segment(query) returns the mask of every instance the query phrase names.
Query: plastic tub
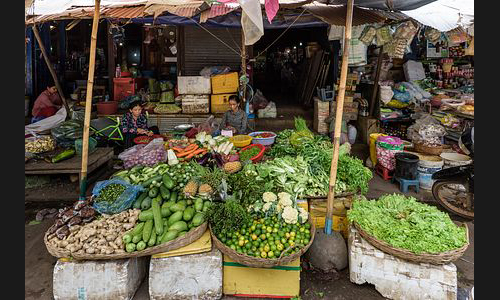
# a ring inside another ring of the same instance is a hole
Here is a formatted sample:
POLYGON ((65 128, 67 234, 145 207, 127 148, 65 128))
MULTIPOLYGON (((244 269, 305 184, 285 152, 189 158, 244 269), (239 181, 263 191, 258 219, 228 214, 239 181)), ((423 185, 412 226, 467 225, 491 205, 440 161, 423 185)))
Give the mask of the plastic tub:
POLYGON ((444 169, 456 166, 459 166, 471 164, 472 162, 471 158, 469 156, 451 152, 444 152, 446 153, 441 153, 440 157, 444 160, 444 165, 443 167, 444 169))
MULTIPOLYGON (((74 144, 76 153, 79 156, 83 155, 82 154, 82 147, 83 139, 77 139, 74 144)), ((97 140, 91 137, 89 137, 88 154, 92 153, 96 148, 97 144, 97 140)))
POLYGON ((263 156, 266 149, 262 144, 251 144, 241 149, 239 153, 240 153, 245 150, 250 148, 255 147, 259 148, 260 150, 259 154, 258 154, 250 159, 253 163, 255 163, 261 160, 263 156))
POLYGON ((418 156, 408 153, 400 152, 395 154, 396 165, 394 177, 398 178, 410 180, 416 180, 418 175, 417 172, 419 158, 418 156))
POLYGON ((237 135, 228 139, 232 142, 235 147, 243 148, 251 144, 252 140, 252 137, 248 135, 237 135))
POLYGON ((97 106, 97 110, 98 114, 103 115, 110 115, 115 114, 118 110, 118 102, 116 101, 105 101, 107 102, 102 102, 96 103, 97 106))
POLYGON ((433 157, 429 157, 425 159, 420 159, 417 170, 418 174, 419 184, 420 188, 427 190, 431 190, 435 180, 432 179, 432 175, 442 169, 444 162, 440 157, 431 158, 433 157))
POLYGON ((260 131, 256 132, 253 132, 248 135, 252 137, 252 143, 255 144, 260 144, 266 146, 268 146, 274 144, 276 136, 277 135, 273 132, 265 131, 260 131), (254 137, 262 134, 263 134, 263 133, 267 133, 272 134, 272 136, 267 138, 258 138, 254 137))

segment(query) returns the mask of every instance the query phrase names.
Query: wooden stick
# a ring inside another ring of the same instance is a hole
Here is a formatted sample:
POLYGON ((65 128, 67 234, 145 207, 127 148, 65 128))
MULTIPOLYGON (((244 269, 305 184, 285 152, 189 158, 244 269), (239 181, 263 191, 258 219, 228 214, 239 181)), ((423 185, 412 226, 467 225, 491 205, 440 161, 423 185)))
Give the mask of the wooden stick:
POLYGON ((342 59, 340 82, 338 98, 336 102, 337 104, 335 120, 334 137, 334 150, 331 165, 329 187, 327 202, 327 210, 325 226, 325 233, 329 235, 331 234, 332 226, 333 206, 335 187, 338 160, 339 154, 340 138, 343 109, 348 68, 348 61, 352 27, 353 5, 354 0, 348 0, 347 5, 347 11, 345 31, 344 48, 342 59))
POLYGON ((377 60, 376 73, 374 81, 374 84, 372 96, 370 106, 370 116, 373 116, 377 98, 377 94, 379 86, 378 82, 379 82, 380 77, 380 73, 382 61, 383 53, 383 47, 382 45, 379 49, 379 55, 377 60))
POLYGON ((63 93, 62 89, 60 85, 56 74, 50 61, 50 60, 43 43, 42 42, 37 28, 36 25, 33 25, 33 32, 36 39, 38 43, 43 56, 46 63, 53 79, 59 94, 67 113, 66 119, 67 119, 71 117, 70 110, 63 93))
POLYGON ((90 119, 92 103, 93 88, 95 64, 96 48, 97 36, 100 13, 100 0, 95 0, 95 7, 91 37, 90 55, 86 98, 85 113, 83 136, 82 149, 82 162, 80 180, 80 200, 84 200, 86 195, 87 181, 87 173, 88 151, 89 135, 90 119))

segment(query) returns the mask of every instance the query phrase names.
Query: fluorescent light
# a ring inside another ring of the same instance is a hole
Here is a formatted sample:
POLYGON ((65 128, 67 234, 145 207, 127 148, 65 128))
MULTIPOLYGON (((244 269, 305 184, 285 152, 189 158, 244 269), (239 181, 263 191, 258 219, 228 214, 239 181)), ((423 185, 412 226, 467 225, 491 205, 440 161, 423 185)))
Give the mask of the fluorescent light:
POLYGON ((144 25, 149 26, 153 25, 150 23, 145 23, 144 25))

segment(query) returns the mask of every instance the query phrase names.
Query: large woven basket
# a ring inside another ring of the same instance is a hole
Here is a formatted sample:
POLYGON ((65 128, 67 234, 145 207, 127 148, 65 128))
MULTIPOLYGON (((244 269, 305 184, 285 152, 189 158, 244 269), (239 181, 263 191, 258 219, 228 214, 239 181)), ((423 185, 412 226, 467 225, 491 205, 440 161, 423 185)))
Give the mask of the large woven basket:
POLYGON ((468 228, 466 223, 461 223, 466 230, 466 244, 460 248, 436 254, 426 253, 416 254, 408 250, 403 249, 394 247, 383 241, 377 239, 360 228, 360 227, 357 223, 353 222, 354 226, 361 236, 366 240, 372 245, 378 249, 384 252, 405 260, 416 263, 428 263, 436 265, 440 265, 449 263, 454 261, 461 257, 469 246, 469 239, 468 228))
POLYGON ((418 143, 414 143, 414 150, 417 152, 427 154, 434 155, 438 156, 443 152, 444 148, 442 145, 437 147, 432 147, 426 146, 422 144, 418 143))
POLYGON ((78 260, 110 260, 126 258, 147 256, 170 251, 183 247, 192 243, 200 238, 204 234, 207 229, 207 221, 193 230, 184 235, 173 240, 141 251, 136 251, 131 253, 113 254, 108 255, 104 254, 85 254, 81 255, 73 254, 66 250, 53 247, 48 241, 48 230, 43 238, 47 249, 50 254, 58 258, 66 258, 71 257, 78 260))
POLYGON ((315 236, 315 227, 310 218, 309 217, 309 222, 311 225, 311 238, 308 244, 299 251, 288 256, 284 256, 275 259, 259 258, 242 254, 241 254, 222 243, 215 235, 210 226, 210 232, 214 243, 217 249, 229 257, 236 262, 250 267, 259 268, 269 268, 277 266, 281 266, 286 265, 294 261, 305 253, 309 248, 312 244, 315 236))

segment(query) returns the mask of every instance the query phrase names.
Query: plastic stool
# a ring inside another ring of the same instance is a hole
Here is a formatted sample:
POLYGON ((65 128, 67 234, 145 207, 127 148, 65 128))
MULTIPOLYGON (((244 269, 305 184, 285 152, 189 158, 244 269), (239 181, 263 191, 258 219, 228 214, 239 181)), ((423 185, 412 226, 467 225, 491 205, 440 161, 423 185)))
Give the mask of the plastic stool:
POLYGON ((405 179, 394 177, 393 178, 392 182, 396 181, 399 182, 400 186, 400 191, 403 193, 408 193, 408 190, 410 186, 415 186, 416 193, 419 193, 419 181, 418 179, 412 180, 405 179))
POLYGON ((378 163, 376 165, 376 173, 381 176, 384 180, 388 181, 389 180, 394 177, 393 176, 394 170, 392 170, 392 171, 384 167, 378 163))

